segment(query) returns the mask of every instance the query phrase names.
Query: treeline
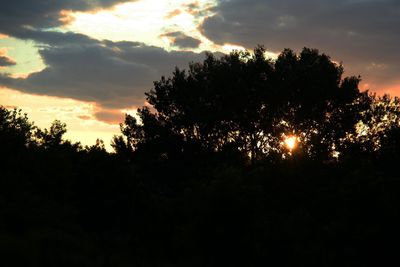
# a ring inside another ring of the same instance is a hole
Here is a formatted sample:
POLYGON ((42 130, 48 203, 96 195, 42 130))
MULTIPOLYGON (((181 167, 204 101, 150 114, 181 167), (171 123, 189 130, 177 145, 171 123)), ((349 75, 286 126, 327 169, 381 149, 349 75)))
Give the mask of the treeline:
POLYGON ((396 98, 380 97, 358 90, 359 77, 342 77, 344 69, 324 54, 305 48, 299 55, 287 49, 275 60, 266 59, 263 47, 258 47, 252 52, 234 52, 219 59, 210 54, 202 63, 191 63, 188 70, 176 69, 170 78, 162 77, 146 95, 151 108, 138 109, 139 121, 128 115, 121 125, 121 134, 113 139, 114 153, 107 153, 101 140, 94 145, 85 147, 62 138, 68 128, 57 120, 48 129, 42 130, 33 125, 22 111, 0 108, 0 249, 5 266, 297 266, 363 266, 392 264, 397 261, 400 215, 400 177, 397 166, 400 162, 400 101, 396 98), (291 136, 296 144, 289 148, 284 141, 291 136))

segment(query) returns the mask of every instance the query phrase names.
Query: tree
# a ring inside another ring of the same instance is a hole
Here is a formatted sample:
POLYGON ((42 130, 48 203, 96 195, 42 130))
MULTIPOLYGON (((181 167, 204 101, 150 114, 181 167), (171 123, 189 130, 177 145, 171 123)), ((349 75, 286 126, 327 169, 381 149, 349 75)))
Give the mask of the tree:
POLYGON ((376 96, 376 94, 371 94, 369 97, 369 104, 367 110, 366 108, 356 125, 355 135, 351 137, 352 141, 358 145, 359 149, 370 154, 377 152, 381 155, 392 157, 400 151, 399 143, 400 121, 400 100, 398 97, 392 98, 388 95, 384 95, 380 97, 376 96))
MULTIPOLYGON (((69 140, 64 140, 63 138, 67 131, 67 125, 59 120, 54 120, 51 125, 49 129, 40 130, 42 129, 37 129, 36 134, 36 141, 39 147, 41 148, 55 150, 67 150, 63 152, 65 152, 68 150, 71 152, 77 151, 81 151, 83 148, 80 142, 74 143, 69 140)), ((101 141, 96 141, 95 147, 101 148, 101 141)), ((87 149, 90 150, 90 148, 87 149)))
POLYGON ((300 137, 302 145, 308 155, 317 158, 322 158, 330 157, 335 149, 339 149, 341 145, 341 139, 345 138, 347 134, 354 131, 354 126, 358 119, 362 104, 356 104, 356 99, 362 99, 363 94, 359 92, 358 85, 360 81, 360 77, 350 77, 342 78, 344 69, 342 65, 335 64, 326 54, 319 54, 318 50, 305 48, 298 56, 290 50, 284 50, 279 56, 275 63, 275 71, 271 82, 275 98, 268 101, 275 104, 278 115, 278 125, 273 126, 280 132, 288 132, 300 137))
POLYGON ((355 103, 365 95, 359 92, 358 86, 360 79, 356 77, 342 78, 343 66, 333 62, 326 54, 320 54, 318 50, 305 48, 298 56, 292 50, 286 49, 274 60, 266 58, 264 47, 258 46, 253 53, 239 51, 217 58, 210 53, 202 63, 191 63, 187 71, 176 68, 171 77, 155 82, 154 87, 146 96, 153 109, 143 108, 138 110, 138 114, 142 121, 140 125, 132 116, 127 116, 125 122, 121 127, 125 140, 121 137, 115 138, 114 143, 136 153, 150 146, 154 153, 167 157, 189 151, 220 152, 227 149, 242 153, 253 160, 267 157, 276 153, 282 154, 286 151, 282 144, 283 136, 296 135, 302 147, 299 151, 310 157, 332 157, 333 153, 340 149, 344 138, 354 131, 354 125, 358 122, 361 105, 355 103))
POLYGON ((2 143, 0 147, 4 155, 11 155, 8 153, 15 153, 26 148, 26 147, 34 143, 34 133, 37 128, 28 120, 27 114, 23 114, 21 109, 17 109, 9 110, 4 107, 0 106, 0 139, 2 143))
POLYGON ((55 147, 61 144, 63 140, 63 136, 67 131, 66 124, 58 120, 54 120, 49 129, 40 130, 37 135, 40 140, 41 144, 46 148, 55 147))

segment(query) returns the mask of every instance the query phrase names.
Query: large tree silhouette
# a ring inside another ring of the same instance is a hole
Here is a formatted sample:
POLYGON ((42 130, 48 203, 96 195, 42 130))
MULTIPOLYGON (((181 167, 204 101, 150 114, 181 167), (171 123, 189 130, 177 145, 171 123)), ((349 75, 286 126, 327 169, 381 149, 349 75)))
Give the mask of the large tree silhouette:
POLYGON ((358 86, 360 79, 356 77, 342 78, 343 72, 342 65, 335 63, 326 54, 320 54, 318 50, 305 48, 298 56, 292 50, 286 49, 274 60, 265 57, 264 47, 257 47, 252 53, 239 51, 217 58, 210 53, 202 63, 190 63, 188 71, 176 68, 172 76, 168 78, 162 77, 160 81, 154 82, 154 88, 146 94, 148 102, 153 108, 144 107, 137 111, 141 121, 140 125, 134 117, 128 115, 121 129, 126 141, 121 137, 114 138, 114 146, 118 150, 132 151, 156 154, 160 157, 174 157, 180 154, 199 152, 219 152, 227 150, 247 156, 252 160, 268 157, 286 152, 282 144, 284 136, 296 135, 302 147, 297 150, 307 157, 329 158, 340 150, 343 144, 343 139, 354 131, 354 126, 360 118, 363 101, 356 101, 362 98, 363 94, 359 92, 358 86))

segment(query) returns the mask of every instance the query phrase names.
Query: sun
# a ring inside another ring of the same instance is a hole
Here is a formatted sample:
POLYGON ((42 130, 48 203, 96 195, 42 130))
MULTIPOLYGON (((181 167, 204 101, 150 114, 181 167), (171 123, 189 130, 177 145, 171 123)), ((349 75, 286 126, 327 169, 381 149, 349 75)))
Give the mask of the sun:
POLYGON ((285 138, 284 143, 288 150, 289 149, 291 151, 296 148, 298 141, 296 136, 289 136, 285 138))

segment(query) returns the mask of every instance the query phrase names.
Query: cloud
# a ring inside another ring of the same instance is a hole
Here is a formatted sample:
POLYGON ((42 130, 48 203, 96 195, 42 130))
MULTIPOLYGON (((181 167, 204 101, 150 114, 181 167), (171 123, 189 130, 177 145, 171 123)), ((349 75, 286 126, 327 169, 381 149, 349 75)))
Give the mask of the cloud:
POLYGON ((0 48, 0 68, 3 67, 7 67, 16 65, 16 63, 13 59, 8 56, 7 57, 7 52, 8 52, 7 48, 0 48))
POLYGON ((183 13, 182 12, 180 9, 176 9, 172 11, 165 16, 166 19, 170 19, 179 15, 183 13))
POLYGON ((0 55, 0 67, 6 67, 16 65, 16 62, 10 58, 6 56, 0 55))
POLYGON ((77 117, 82 120, 90 120, 93 118, 87 115, 81 115, 77 117))
POLYGON ((216 3, 212 2, 199 4, 201 3, 197 0, 190 3, 183 5, 185 7, 185 11, 190 14, 196 17, 199 17, 204 16, 211 10, 212 10, 216 3))
POLYGON ((172 32, 164 34, 161 36, 165 36, 170 38, 173 44, 174 45, 181 48, 190 48, 195 49, 193 48, 198 48, 201 43, 201 41, 195 38, 189 36, 182 32, 178 31, 176 32, 172 32))
POLYGON ((200 46, 201 41, 192 37, 184 35, 175 37, 174 44, 175 45, 181 48, 196 48, 200 46))
POLYGON ((400 32, 398 26, 400 22, 400 2, 396 0, 306 0, 302 1, 294 0, 220 0, 218 5, 213 9, 216 15, 205 20, 201 28, 203 34, 211 40, 219 44, 230 43, 238 44, 250 48, 254 47, 258 44, 264 44, 269 51, 278 52, 287 47, 298 50, 305 46, 318 48, 329 54, 336 60, 343 60, 346 68, 350 74, 360 74, 375 86, 395 83, 400 71, 400 54, 398 50, 400 43, 400 32), (385 69, 375 67, 385 65, 385 69))
POLYGON ((175 66, 186 67, 189 62, 204 60, 204 54, 198 54, 191 52, 167 51, 161 48, 146 45, 141 43, 124 41, 120 42, 104 41, 95 40, 81 34, 69 33, 34 31, 27 30, 23 32, 24 37, 45 44, 40 48, 39 53, 47 67, 41 71, 33 73, 24 78, 13 78, 4 74, 0 74, 0 85, 19 90, 27 93, 71 98, 86 101, 95 102, 102 107, 113 108, 125 108, 133 106, 141 106, 144 102, 144 92, 151 89, 154 81, 160 79, 162 75, 169 76, 172 72, 175 66))
POLYGON ((124 118, 125 115, 118 110, 103 110, 95 113, 94 115, 97 120, 105 122, 109 124, 118 124, 122 122, 123 122, 124 118))
POLYGON ((6 3, 2 3, 0 10, 0 32, 6 34, 13 35, 18 32, 23 28, 32 28, 41 29, 59 26, 64 23, 60 19, 60 12, 63 10, 67 10, 86 11, 98 8, 107 8, 119 3, 128 2, 132 2, 132 0, 77 0, 42 0, 38 1, 26 0, 13 0, 6 3))

